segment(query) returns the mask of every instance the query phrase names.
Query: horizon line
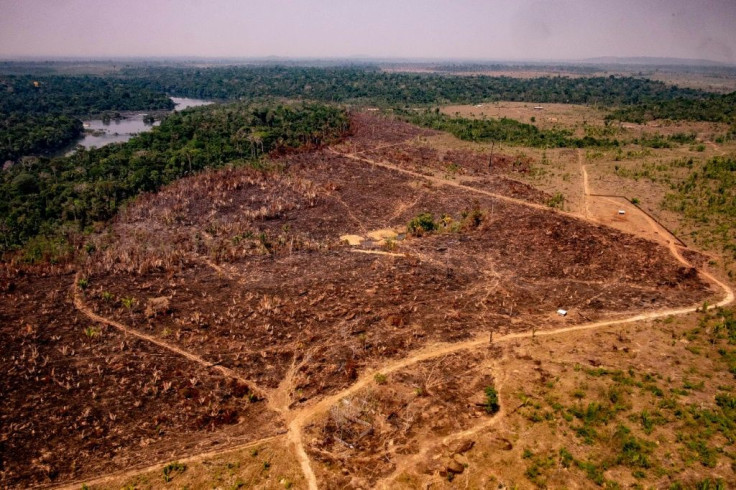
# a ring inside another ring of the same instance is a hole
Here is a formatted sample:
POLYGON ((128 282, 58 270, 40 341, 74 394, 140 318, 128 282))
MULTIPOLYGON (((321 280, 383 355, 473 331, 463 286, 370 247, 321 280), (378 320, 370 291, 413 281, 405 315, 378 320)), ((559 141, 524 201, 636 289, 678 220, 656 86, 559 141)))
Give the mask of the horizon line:
POLYGON ((683 58, 667 56, 610 56, 604 55, 592 57, 568 59, 550 58, 497 58, 451 57, 401 57, 362 55, 344 56, 296 56, 264 55, 260 56, 206 55, 76 55, 0 55, 0 62, 37 61, 55 62, 60 61, 91 61, 95 62, 116 61, 222 61, 257 62, 291 61, 296 62, 321 62, 352 61, 378 63, 409 63, 428 64, 432 63, 489 64, 511 65, 515 64, 532 65, 558 64, 563 65, 590 65, 687 66, 736 67, 736 63, 732 63, 704 58, 683 58))

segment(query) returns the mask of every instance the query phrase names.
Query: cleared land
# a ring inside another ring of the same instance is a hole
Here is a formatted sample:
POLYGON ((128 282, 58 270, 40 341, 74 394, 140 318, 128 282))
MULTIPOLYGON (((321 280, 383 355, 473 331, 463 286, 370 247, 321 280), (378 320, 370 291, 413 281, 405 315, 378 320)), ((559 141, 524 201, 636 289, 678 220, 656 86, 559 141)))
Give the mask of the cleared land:
MULTIPOLYGON (((526 427, 528 401, 515 402, 521 389, 528 400, 542 399, 553 380, 570 387, 582 383, 579 366, 665 370, 654 350, 630 343, 650 338, 649 320, 687 313, 704 300, 724 300, 723 285, 684 262, 670 236, 657 243, 592 222, 603 217, 590 205, 588 219, 549 208, 550 195, 518 181, 533 169, 533 160, 498 153, 489 172, 487 155, 470 148, 437 149, 435 133, 375 116, 355 114, 352 137, 331 148, 281 157, 269 173, 235 167, 184 179, 153 195, 143 196, 120 215, 109 231, 95 237, 88 260, 78 273, 54 271, 5 272, 0 317, 4 338, 2 360, 10 369, 4 383, 2 485, 21 486, 91 481, 101 488, 198 485, 203 481, 266 487, 417 486, 429 481, 449 483, 458 474, 470 485, 529 484, 518 463, 552 450, 557 439, 531 446, 540 433, 526 427), (432 213, 434 232, 407 234, 407 224, 422 213, 432 213), (493 416, 484 409, 484 389, 495 385, 500 397, 500 411, 493 416), (621 332, 614 349, 591 353, 605 337, 596 330, 621 332), (341 238, 347 234, 364 238, 352 246, 341 238)), ((585 447, 570 448, 570 465, 581 460, 580 485, 587 486, 585 447)), ((702 402, 712 404, 712 395, 721 379, 709 380, 702 402)), ((564 399, 557 429, 546 423, 558 438, 565 435, 564 399)), ((733 479, 733 470, 718 464, 712 474, 733 479)), ((628 466, 615 464, 605 478, 616 479, 628 466)), ((582 186, 578 188, 582 210, 589 199, 582 186)), ((675 342, 668 363, 681 355, 675 342)), ((670 477, 648 474, 654 484, 670 477)), ((563 477, 550 471, 549 485, 563 477)))

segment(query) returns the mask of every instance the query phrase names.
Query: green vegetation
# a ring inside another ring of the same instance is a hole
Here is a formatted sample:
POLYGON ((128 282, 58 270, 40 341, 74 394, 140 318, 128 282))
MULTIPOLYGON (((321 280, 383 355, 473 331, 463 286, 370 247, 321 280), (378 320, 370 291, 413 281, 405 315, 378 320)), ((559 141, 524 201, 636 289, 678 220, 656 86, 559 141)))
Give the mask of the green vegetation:
MULTIPOLYGON (((427 74, 385 73, 371 66, 320 68, 290 67, 193 67, 133 66, 111 76, 0 75, 0 158, 20 161, 1 175, 0 184, 4 198, 0 205, 0 253, 25 245, 24 260, 32 262, 63 256, 79 245, 74 236, 110 219, 122 203, 141 192, 154 191, 169 182, 202 169, 237 162, 255 164, 262 155, 304 145, 319 145, 347 128, 346 114, 311 103, 299 109, 270 102, 244 103, 226 108, 211 108, 170 115, 160 127, 136 137, 125 145, 114 145, 92 151, 79 151, 73 157, 51 159, 22 156, 53 150, 73 140, 82 130, 78 115, 137 109, 171 109, 172 103, 166 94, 229 100, 295 99, 367 103, 398 107, 450 103, 472 103, 498 100, 600 104, 609 107, 686 101, 693 106, 726 97, 637 78, 619 77, 568 78, 560 77, 518 78, 427 74)), ((464 140, 491 141, 542 148, 565 147, 620 147, 615 131, 586 129, 585 137, 575 137, 567 130, 545 130, 510 119, 490 120, 452 118, 430 110, 420 112, 397 109, 399 116, 417 124, 447 131, 464 140)), ((734 239, 728 220, 718 221, 718 215, 731 216, 734 187, 730 159, 709 163, 703 172, 695 172, 668 204, 695 217, 704 201, 717 214, 704 219, 713 220, 732 248, 734 239)), ((634 143, 653 148, 696 143, 695 135, 682 133, 666 137, 641 138, 634 143)), ((430 220, 415 221, 409 231, 420 233, 435 231, 440 224, 430 220)), ((550 199, 549 205, 560 208, 564 203, 561 194, 550 199)))
POLYGON ((705 121, 735 123, 736 119, 736 92, 724 95, 710 95, 706 97, 682 97, 678 96, 669 100, 647 101, 640 104, 620 108, 607 116, 607 120, 616 120, 643 123, 649 120, 660 119, 705 121))
POLYGON ((547 385, 537 395, 523 393, 520 414, 533 424, 548 424, 553 432, 571 434, 584 444, 583 448, 560 447, 536 454, 526 449, 523 457, 527 462, 525 476, 537 486, 545 486, 550 475, 561 467, 578 470, 595 485, 618 489, 618 483, 607 476, 625 469, 636 479, 654 478, 659 482, 670 482, 672 488, 723 488, 723 480, 679 481, 688 474, 687 468, 707 473, 715 468, 723 469, 733 464, 733 450, 736 443, 736 396, 731 385, 712 386, 712 375, 729 371, 736 378, 736 319, 732 309, 720 308, 701 312, 698 327, 680 333, 689 343, 683 350, 696 343, 701 355, 716 361, 712 369, 700 376, 694 366, 687 369, 687 375, 679 380, 664 379, 656 374, 638 372, 632 367, 627 370, 573 365, 578 388, 566 395, 554 392, 554 385, 547 385), (704 400, 702 393, 714 393, 704 400))
POLYGON ((64 114, 74 116, 102 113, 108 111, 119 111, 149 109, 174 109, 174 104, 164 93, 146 88, 144 82, 131 79, 85 76, 49 76, 37 77, 12 75, 0 77, 0 111, 5 113, 40 114, 64 114))
POLYGON ((631 143, 640 145, 647 148, 659 149, 664 148, 672 148, 678 145, 689 144, 694 144, 697 140, 697 135, 693 133, 676 133, 676 134, 665 136, 658 134, 649 135, 634 139, 631 143))
MULTIPOLYGON (((656 161, 648 160, 634 166, 615 166, 616 176, 638 180, 643 178, 656 182, 660 182, 670 187, 660 204, 662 208, 683 215, 684 228, 679 234, 689 231, 692 240, 701 247, 722 252, 732 258, 736 258, 736 157, 729 155, 709 158, 683 157, 667 161, 656 161)), ((678 135, 672 135, 666 141, 679 141, 678 135)), ((634 198, 630 201, 636 205, 640 204, 638 198, 634 198)), ((688 137, 685 133, 681 141, 686 141, 688 137)))
MULTIPOLYGON (((641 120, 657 117, 719 121, 734 121, 735 94, 717 95, 697 90, 673 87, 660 82, 632 77, 597 77, 579 78, 557 77, 520 78, 479 76, 451 76, 436 74, 386 73, 372 66, 319 68, 297 67, 190 67, 138 66, 128 68, 113 76, 11 75, 0 76, 0 143, 0 161, 52 150, 69 143, 83 131, 78 116, 128 110, 173 109, 173 104, 166 94, 225 100, 256 100, 280 98, 336 102, 356 102, 398 107, 451 103, 472 103, 498 101, 593 104, 620 108, 608 116, 609 120, 641 120)), ((538 147, 614 146, 617 142, 588 135, 583 138, 571 138, 566 131, 533 131, 533 125, 505 121, 466 129, 454 128, 453 132, 466 133, 481 140, 487 138, 538 147)))
POLYGON ((592 127, 588 126, 584 137, 574 137, 572 131, 561 129, 542 130, 533 125, 507 118, 493 119, 477 119, 458 117, 452 117, 442 114, 437 108, 433 110, 428 109, 421 112, 402 110, 396 111, 399 116, 411 123, 437 130, 448 132, 463 140, 482 142, 496 142, 529 147, 544 148, 619 148, 625 144, 633 144, 652 149, 673 148, 679 145, 696 143, 696 135, 692 133, 678 133, 666 136, 657 134, 635 138, 629 141, 622 141, 611 137, 614 133, 609 126, 594 131, 592 127))
POLYGON ((163 476, 164 482, 168 483, 171 482, 175 475, 182 473, 188 468, 185 464, 177 462, 173 462, 166 465, 163 469, 163 476))
MULTIPOLYGON (((179 178, 206 168, 216 167, 235 162, 258 165, 263 155, 304 146, 315 146, 336 138, 349 127, 344 111, 321 104, 279 105, 257 105, 235 104, 227 106, 212 106, 173 114, 151 131, 140 135, 123 144, 111 145, 89 151, 81 150, 69 157, 51 159, 39 158, 12 167, 0 175, 0 191, 5 198, 0 204, 0 230, 3 236, 0 251, 12 250, 38 236, 47 237, 62 236, 70 243, 75 243, 74 236, 110 218, 124 202, 142 192, 150 192, 179 178)), ((31 260, 48 256, 48 251, 42 249, 27 257, 31 260)))
POLYGON ((448 132, 463 140, 482 142, 501 142, 510 144, 540 148, 583 147, 614 147, 620 144, 618 140, 600 139, 589 136, 578 138, 573 137, 571 132, 566 130, 541 130, 533 125, 506 118, 496 119, 475 119, 446 116, 436 109, 419 112, 397 111, 401 117, 414 124, 429 128, 448 132))
POLYGON ((712 234, 723 243, 724 251, 730 251, 736 259, 736 228, 734 224, 736 220, 736 160, 733 156, 725 157, 718 156, 710 159, 700 165, 693 165, 692 159, 686 163, 692 170, 686 179, 673 186, 674 192, 667 195, 664 204, 667 209, 683 213, 685 217, 701 225, 707 225, 712 230, 712 234))
POLYGON ((83 128, 82 122, 78 119, 64 115, 37 115, 33 114, 5 113, 0 112, 0 163, 10 160, 14 160, 22 156, 36 153, 52 151, 68 144, 81 135, 83 128))
POLYGON ((485 396, 485 400, 484 405, 485 411, 489 414, 493 414, 497 413, 500 409, 497 390, 493 386, 489 386, 484 389, 485 396))
POLYGON ((434 231, 438 228, 438 224, 434 220, 434 216, 430 213, 421 213, 414 218, 408 223, 407 228, 409 233, 415 236, 421 236, 426 233, 430 233, 434 231))
POLYGON ((0 77, 0 163, 26 155, 55 150, 68 144, 83 132, 82 122, 77 117, 111 111, 173 109, 174 104, 164 93, 146 88, 140 81, 86 76, 46 76, 38 77, 9 75, 0 77))
POLYGON ((388 73, 371 66, 318 68, 304 67, 259 67, 230 66, 203 68, 163 67, 135 67, 123 71, 124 75, 140 80, 153 90, 187 97, 221 99, 279 97, 345 102, 364 101, 388 105, 423 105, 449 103, 474 103, 492 101, 522 101, 544 103, 564 103, 616 105, 639 104, 643 102, 679 99, 700 101, 710 97, 707 92, 670 86, 661 82, 631 77, 552 77, 524 78, 477 76, 450 76, 438 74, 388 73))
POLYGON ((556 208, 562 209, 564 205, 565 198, 563 194, 560 192, 558 192, 547 201, 547 205, 551 207, 556 208))

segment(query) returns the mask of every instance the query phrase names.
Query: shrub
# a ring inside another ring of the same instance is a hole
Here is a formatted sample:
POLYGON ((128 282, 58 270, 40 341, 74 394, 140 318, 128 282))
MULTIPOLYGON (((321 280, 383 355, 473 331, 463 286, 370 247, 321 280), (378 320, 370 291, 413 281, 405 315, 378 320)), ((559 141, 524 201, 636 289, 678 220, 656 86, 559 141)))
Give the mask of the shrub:
POLYGON ((725 490, 726 488, 724 481, 720 479, 713 480, 708 478, 696 483, 694 488, 697 490, 725 490))
POLYGON ((731 409, 736 411, 736 397, 730 395, 723 393, 725 394, 720 394, 716 396, 716 402, 719 407, 731 409))
POLYGON ((565 468, 569 468, 574 459, 571 453, 565 448, 561 448, 559 452, 560 458, 560 464, 565 468))
POLYGON ((554 196, 547 200, 547 206, 555 208, 562 209, 562 208, 564 204, 565 198, 563 194, 559 192, 557 192, 554 196))
POLYGON ((166 483, 170 482, 173 478, 175 474, 184 472, 187 467, 186 465, 178 462, 174 462, 166 465, 163 469, 163 476, 166 483))
POLYGON ((410 234, 417 236, 421 236, 425 233, 430 233, 436 230, 438 226, 434 219, 433 215, 430 213, 421 213, 410 221, 407 227, 410 234))
POLYGON ((469 230, 478 228, 482 223, 485 217, 485 213, 477 205, 470 209, 466 209, 462 214, 462 225, 464 229, 469 230))
POLYGON ((485 397, 486 397, 484 405, 485 409, 488 414, 493 414, 497 413, 500 409, 497 390, 493 386, 489 386, 485 388, 485 397))
POLYGON ((648 456, 652 451, 653 443, 639 439, 632 435, 630 431, 627 427, 620 425, 617 429, 614 435, 615 440, 620 444, 620 452, 616 460, 617 464, 622 464, 626 466, 637 468, 649 468, 651 465, 648 456))

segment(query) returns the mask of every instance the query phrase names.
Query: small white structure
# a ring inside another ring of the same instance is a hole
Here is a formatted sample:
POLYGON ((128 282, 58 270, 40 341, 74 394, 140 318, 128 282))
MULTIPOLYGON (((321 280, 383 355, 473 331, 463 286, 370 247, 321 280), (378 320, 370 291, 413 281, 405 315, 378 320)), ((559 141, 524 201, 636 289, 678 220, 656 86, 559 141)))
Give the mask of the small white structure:
POLYGON ((538 105, 539 106, 534 106, 534 110, 543 110, 543 107, 538 105))
POLYGON ((560 316, 566 316, 568 312, 567 311, 567 310, 562 309, 558 309, 557 312, 560 316))
POLYGON ((620 209, 618 211, 619 216, 620 215, 625 215, 626 212, 624 211, 626 210, 620 209))

